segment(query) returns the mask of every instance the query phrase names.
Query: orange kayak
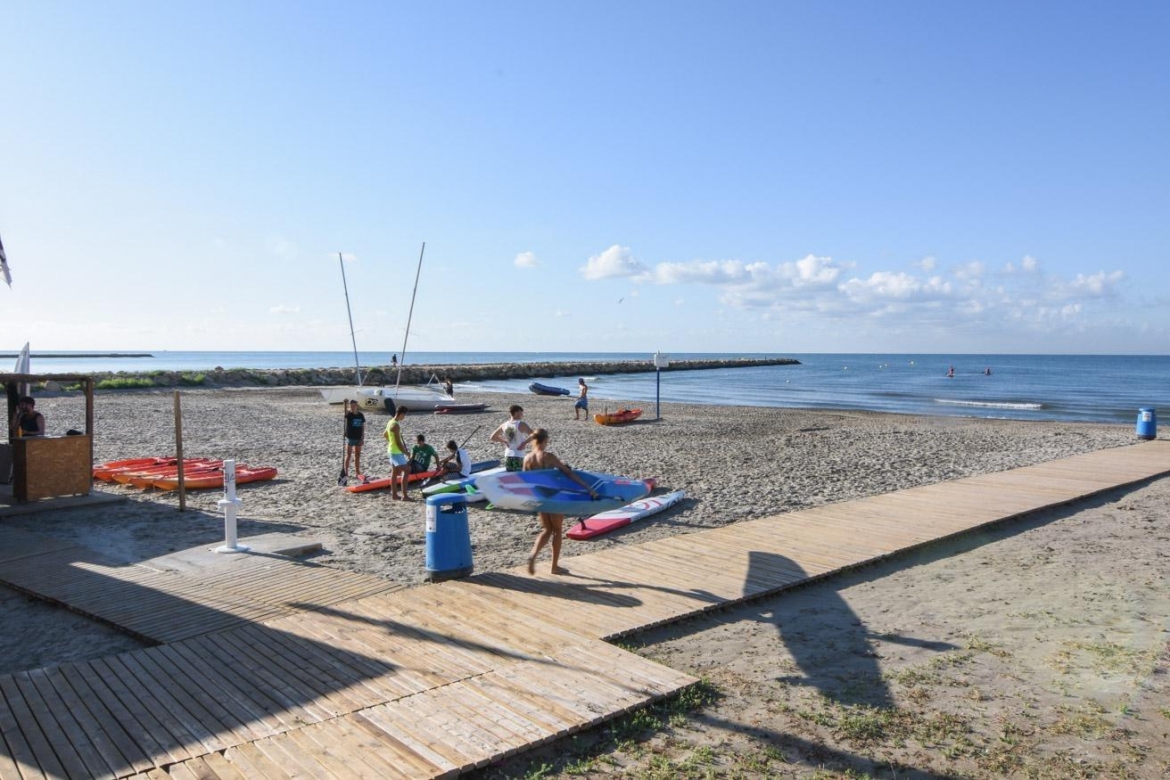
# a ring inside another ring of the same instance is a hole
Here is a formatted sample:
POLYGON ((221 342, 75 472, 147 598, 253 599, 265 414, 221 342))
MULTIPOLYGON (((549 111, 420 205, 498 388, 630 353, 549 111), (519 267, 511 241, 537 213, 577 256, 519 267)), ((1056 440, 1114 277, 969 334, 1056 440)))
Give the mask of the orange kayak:
MULTIPOLYGON (((173 476, 177 478, 179 468, 175 465, 161 468, 157 471, 153 471, 145 473, 138 473, 132 476, 127 480, 118 477, 118 481, 138 488, 145 489, 152 487, 155 480, 165 477, 173 476)), ((221 467, 223 461, 210 461, 190 463, 184 463, 184 475, 187 480, 197 474, 221 467)))
MULTIPOLYGON (((140 468, 128 468, 116 470, 111 473, 112 480, 123 484, 129 484, 133 479, 150 475, 158 476, 173 472, 177 473, 177 462, 173 459, 168 463, 140 468)), ((210 465, 219 466, 223 461, 214 461, 204 458, 184 459, 184 467, 186 471, 197 467, 210 465)))
POLYGON ((112 481, 114 472, 140 469, 158 465, 171 464, 176 462, 175 458, 153 457, 145 458, 127 459, 107 462, 94 467, 93 472, 94 478, 105 481, 112 481))
POLYGON ((642 409, 623 409, 613 413, 595 414, 594 417, 595 422, 602 425, 616 425, 631 422, 642 415, 642 409))
MULTIPOLYGON (((185 488, 189 490, 198 489, 223 488, 224 478, 222 466, 218 466, 213 468, 185 477, 185 488)), ((259 481, 270 480, 277 476, 277 469, 273 467, 257 467, 237 466, 236 473, 236 484, 242 484, 259 481)), ((178 479, 177 475, 158 477, 152 483, 153 487, 162 490, 174 490, 178 488, 178 479)))

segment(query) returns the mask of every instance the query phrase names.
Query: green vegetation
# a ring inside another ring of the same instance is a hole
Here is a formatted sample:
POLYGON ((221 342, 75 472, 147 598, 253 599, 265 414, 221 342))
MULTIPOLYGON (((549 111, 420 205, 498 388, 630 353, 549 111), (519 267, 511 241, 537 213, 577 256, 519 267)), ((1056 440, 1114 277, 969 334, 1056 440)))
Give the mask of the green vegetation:
POLYGON ((207 378, 205 374, 201 373, 182 373, 179 378, 180 384, 187 386, 197 386, 205 384, 207 378))
POLYGON ((137 389, 155 387, 154 383, 151 379, 140 377, 114 377, 101 380, 95 384, 97 390, 137 389))

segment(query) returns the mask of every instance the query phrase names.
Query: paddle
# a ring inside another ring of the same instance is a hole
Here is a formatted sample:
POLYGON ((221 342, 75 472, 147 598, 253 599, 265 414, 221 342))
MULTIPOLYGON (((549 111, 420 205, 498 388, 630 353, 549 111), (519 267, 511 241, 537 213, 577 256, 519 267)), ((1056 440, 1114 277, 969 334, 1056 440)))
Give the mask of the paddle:
MULTIPOLYGON (((458 449, 465 447, 471 439, 483 426, 482 424, 474 429, 454 453, 440 460, 436 464, 437 468, 442 469, 443 464, 449 461, 457 455, 458 449)), ((447 476, 446 472, 424 480, 419 489, 425 488, 437 483, 447 476)))
MULTIPOLYGON (((346 460, 346 456, 348 449, 348 443, 343 435, 343 465, 337 481, 338 486, 345 487, 348 483, 348 470, 346 460)), ((342 404, 343 414, 348 413, 348 398, 342 404)))

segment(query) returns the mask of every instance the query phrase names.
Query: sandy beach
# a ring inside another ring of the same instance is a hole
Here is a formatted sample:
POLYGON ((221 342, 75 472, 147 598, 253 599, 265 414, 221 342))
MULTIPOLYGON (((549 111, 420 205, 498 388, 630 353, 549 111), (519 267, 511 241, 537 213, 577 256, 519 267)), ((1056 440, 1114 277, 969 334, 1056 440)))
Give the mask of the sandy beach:
MULTIPOLYGON (((631 745, 612 741, 603 729, 573 742, 580 755, 556 751, 485 772, 508 776, 548 762, 551 773, 572 771, 571 760, 597 774, 764 776, 852 770, 879 774, 985 776, 1042 769, 1041 775, 1162 776, 1170 756, 1164 735, 1170 730, 1166 677, 1170 534, 1166 479, 881 564, 733 610, 648 633, 634 642, 649 657, 706 677, 717 694, 702 710, 631 745), (867 729, 855 725, 859 713, 873 716, 867 729), (673 773, 654 774, 665 760, 673 773)), ((688 500, 660 518, 590 543, 566 542, 565 556, 725 525, 742 520, 1134 443, 1133 427, 663 404, 661 418, 613 428, 573 421, 571 399, 459 393, 458 401, 489 403, 489 412, 467 415, 408 414, 403 428, 409 441, 422 432, 437 449, 449 439, 464 441, 475 460, 501 456, 488 438, 512 402, 524 405, 530 425, 550 429, 551 449, 576 468, 657 478, 661 490, 686 489, 688 500)), ((353 495, 336 487, 342 454, 341 411, 308 388, 185 390, 183 453, 279 467, 276 481, 242 486, 240 536, 280 531, 307 535, 325 546, 312 560, 409 584, 422 584, 424 572, 424 504, 395 502, 384 492, 353 495)), ((105 485, 128 500, 91 510, 58 511, 9 519, 14 528, 73 540, 128 562, 223 540, 218 491, 192 493, 182 514, 175 495, 105 485)), ((99 624, 2 589, 0 607, 9 627, 0 646, 0 669, 7 672, 134 648, 137 642, 99 624)), ((175 448, 170 391, 99 393, 96 405, 96 461, 171 453, 175 448)), ((515 568, 523 563, 537 528, 535 518, 515 512, 470 510, 476 571, 515 568)), ((39 399, 52 431, 83 426, 82 402, 76 396, 39 399)), ((364 471, 379 476, 387 473, 380 414, 371 414, 364 471)))

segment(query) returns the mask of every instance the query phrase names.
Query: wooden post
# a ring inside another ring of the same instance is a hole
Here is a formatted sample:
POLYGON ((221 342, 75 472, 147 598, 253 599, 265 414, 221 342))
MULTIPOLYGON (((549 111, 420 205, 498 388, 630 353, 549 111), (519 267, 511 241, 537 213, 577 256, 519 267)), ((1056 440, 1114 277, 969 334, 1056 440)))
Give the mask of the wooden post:
POLYGON ((93 461, 94 435, 94 380, 91 378, 86 378, 83 384, 85 395, 85 433, 89 439, 90 457, 91 469, 93 461))
POLYGON ((180 512, 185 511, 185 480, 183 460, 182 437, 182 424, 180 398, 179 390, 174 390, 174 411, 175 427, 176 449, 179 507, 180 512))

